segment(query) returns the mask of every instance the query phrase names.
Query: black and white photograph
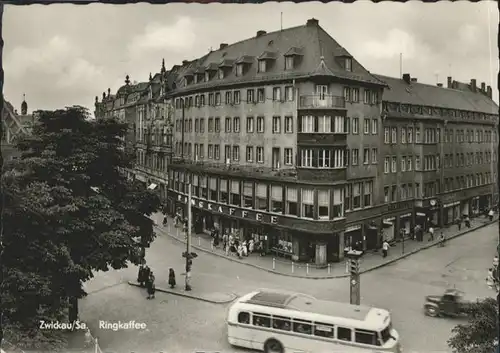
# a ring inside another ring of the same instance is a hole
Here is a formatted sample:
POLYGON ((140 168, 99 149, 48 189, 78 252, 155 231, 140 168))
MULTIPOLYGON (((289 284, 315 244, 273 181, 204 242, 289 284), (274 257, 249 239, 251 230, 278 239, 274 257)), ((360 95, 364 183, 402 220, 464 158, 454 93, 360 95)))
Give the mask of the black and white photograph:
POLYGON ((499 191, 498 187, 499 91, 498 4, 494 2, 354 2, 313 2, 113 4, 1 4, 2 57, 0 263, 2 268, 0 333, 1 353, 69 352, 80 353, 325 353, 340 352, 499 353, 499 191))

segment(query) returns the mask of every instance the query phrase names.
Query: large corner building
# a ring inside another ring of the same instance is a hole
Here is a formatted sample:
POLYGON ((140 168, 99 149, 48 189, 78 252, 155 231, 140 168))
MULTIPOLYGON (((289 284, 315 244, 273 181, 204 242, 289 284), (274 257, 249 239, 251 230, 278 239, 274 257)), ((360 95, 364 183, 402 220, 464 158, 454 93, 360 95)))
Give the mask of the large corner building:
POLYGON ((372 74, 345 49, 321 28, 317 20, 311 18, 305 25, 270 33, 258 31, 255 37, 230 45, 220 43, 220 49, 166 71, 163 64, 161 71, 146 83, 132 85, 128 82, 113 96, 104 94, 103 102, 96 101, 96 115, 101 118, 119 111, 132 128, 129 139, 137 154, 137 167, 134 173, 150 187, 158 187, 169 212, 185 211, 189 184, 192 189, 195 227, 198 233, 215 227, 264 242, 266 250, 299 261, 314 261, 319 265, 342 260, 345 246, 358 243, 366 250, 377 249, 381 243, 380 230, 388 241, 396 240, 417 224, 443 226, 465 215, 471 216, 491 206, 497 196, 497 142, 498 107, 492 100, 491 87, 472 81, 467 85, 448 78, 447 86, 422 84, 408 74, 399 79, 372 74))

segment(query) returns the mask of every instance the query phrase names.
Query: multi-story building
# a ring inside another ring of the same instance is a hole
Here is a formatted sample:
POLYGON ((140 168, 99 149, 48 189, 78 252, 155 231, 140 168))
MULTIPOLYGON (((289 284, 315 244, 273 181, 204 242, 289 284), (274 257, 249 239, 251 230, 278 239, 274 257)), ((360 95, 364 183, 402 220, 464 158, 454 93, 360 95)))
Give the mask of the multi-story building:
POLYGON ((4 161, 15 159, 19 158, 20 152, 15 146, 15 143, 17 139, 23 136, 31 134, 33 126, 36 121, 36 111, 32 114, 28 114, 28 105, 24 96, 21 105, 21 115, 12 105, 12 104, 5 100, 3 101, 2 116, 2 123, 3 127, 2 131, 1 142, 2 153, 4 161))

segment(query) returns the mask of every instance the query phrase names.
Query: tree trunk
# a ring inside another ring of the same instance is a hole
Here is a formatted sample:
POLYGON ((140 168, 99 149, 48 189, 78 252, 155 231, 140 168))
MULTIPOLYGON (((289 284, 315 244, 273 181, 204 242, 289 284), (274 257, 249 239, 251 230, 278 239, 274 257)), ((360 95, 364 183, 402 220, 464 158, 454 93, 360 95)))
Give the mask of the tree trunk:
POLYGON ((78 298, 73 296, 69 298, 69 322, 73 322, 78 320, 78 298))

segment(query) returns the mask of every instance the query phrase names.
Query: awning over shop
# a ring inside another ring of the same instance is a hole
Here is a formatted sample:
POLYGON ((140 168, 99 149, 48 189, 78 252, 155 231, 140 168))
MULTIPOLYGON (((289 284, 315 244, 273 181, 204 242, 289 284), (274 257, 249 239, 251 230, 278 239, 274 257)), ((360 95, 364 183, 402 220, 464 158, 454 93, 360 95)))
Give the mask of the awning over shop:
POLYGON ((148 186, 148 189, 152 190, 156 189, 157 185, 158 184, 152 183, 148 186))
POLYGON ((452 203, 446 204, 442 207, 444 208, 449 208, 455 206, 460 205, 460 201, 457 201, 452 203))
POLYGON ((361 228, 361 225, 353 225, 355 226, 350 226, 345 229, 344 233, 352 232, 358 230, 362 229, 361 228))
POLYGON ((393 226, 393 222, 395 221, 395 217, 391 217, 391 218, 384 219, 383 221, 383 225, 389 227, 393 226))
POLYGON ((400 215, 400 218, 407 218, 412 216, 412 213, 408 213, 406 214, 400 215))
POLYGON ((427 215, 425 213, 417 212, 416 215, 417 216, 425 217, 427 215))

